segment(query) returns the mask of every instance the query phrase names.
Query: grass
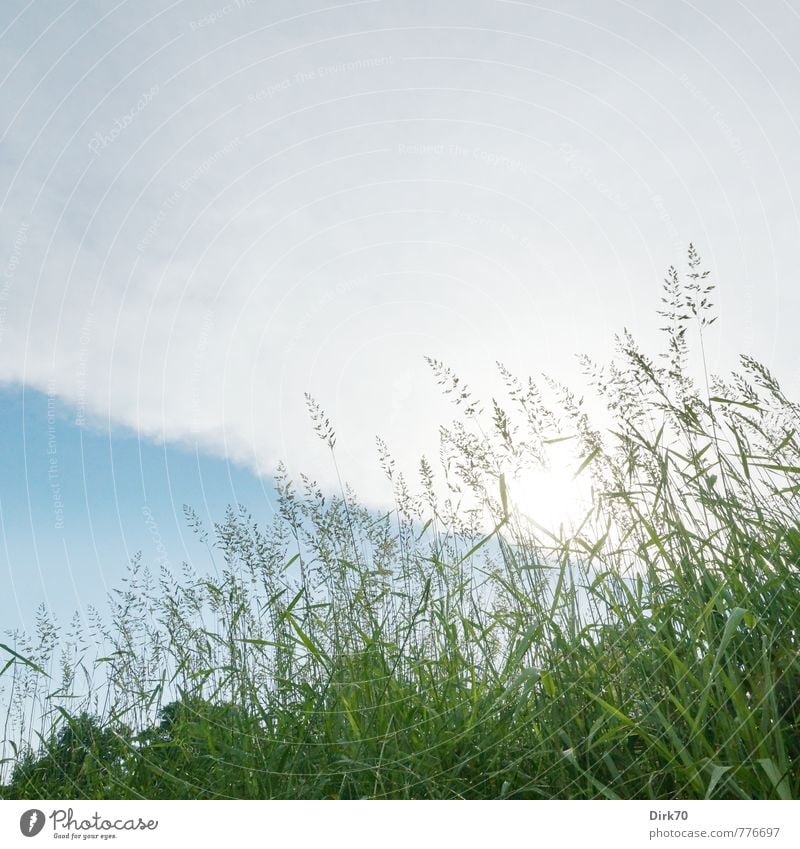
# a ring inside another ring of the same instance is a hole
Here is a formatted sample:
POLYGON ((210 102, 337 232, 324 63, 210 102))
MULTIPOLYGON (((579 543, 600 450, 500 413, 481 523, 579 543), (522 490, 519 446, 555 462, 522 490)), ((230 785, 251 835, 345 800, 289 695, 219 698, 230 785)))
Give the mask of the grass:
MULTIPOLYGON (((500 365, 508 399, 485 410, 447 366, 430 360, 435 377, 456 404, 458 419, 441 431, 440 469, 422 459, 417 486, 409 484, 379 440, 378 453, 396 502, 385 515, 368 511, 346 488, 331 498, 305 477, 296 485, 278 470, 276 518, 263 528, 240 507, 209 531, 187 510, 188 521, 210 547, 212 573, 153 574, 136 559, 107 616, 61 631, 42 613, 36 634, 4 644, 6 798, 797 798, 800 793, 800 658, 798 651, 800 532, 800 411, 765 367, 747 356, 726 381, 707 375, 702 345, 712 323, 711 286, 692 247, 686 275, 670 269, 663 293, 664 350, 650 359, 625 332, 612 362, 602 368, 584 359, 584 372, 607 411, 603 427, 592 422, 574 393, 554 382, 520 382, 500 365), (547 465, 551 448, 567 438, 575 447, 575 472, 592 483, 593 503, 575 527, 548 530, 520 515, 506 481, 547 465)), ((335 457, 335 432, 319 407, 309 398, 312 423, 335 457)))

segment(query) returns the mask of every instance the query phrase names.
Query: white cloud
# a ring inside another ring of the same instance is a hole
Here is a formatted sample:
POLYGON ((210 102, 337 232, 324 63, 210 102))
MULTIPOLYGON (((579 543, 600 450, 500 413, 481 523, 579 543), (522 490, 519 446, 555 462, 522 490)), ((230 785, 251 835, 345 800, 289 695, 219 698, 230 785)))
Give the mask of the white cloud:
POLYGON ((740 42, 722 39, 712 23, 686 11, 660 24, 610 3, 574 6, 575 17, 481 4, 421 13, 397 3, 321 12, 264 30, 279 14, 275 4, 252 4, 195 28, 218 8, 211 4, 176 9, 147 24, 148 7, 124 8, 82 41, 83 23, 68 14, 34 45, 49 21, 29 11, 10 31, 19 67, 1 87, 14 109, 4 142, 2 227, 3 255, 15 262, 4 284, 0 380, 49 386, 80 411, 132 427, 148 438, 193 442, 268 473, 281 458, 332 485, 334 474, 307 423, 303 392, 315 394, 337 425, 343 473, 369 496, 382 492, 372 445, 379 432, 412 470, 421 451, 435 452, 436 425, 449 415, 421 359, 427 353, 451 362, 472 383, 487 390, 497 358, 520 371, 575 375, 569 354, 586 348, 601 353, 624 323, 647 336, 662 272, 676 257, 674 242, 695 239, 724 283, 720 303, 726 321, 711 353, 725 365, 744 337, 777 369, 789 370, 792 342, 780 335, 798 300, 792 278, 796 239, 796 128, 786 114, 798 64, 774 51, 783 20, 766 33, 723 5, 708 12, 740 42), (743 63, 735 89, 725 75, 743 63), (632 42, 639 26, 648 28, 642 45, 632 42), (704 97, 687 94, 686 78, 704 97))

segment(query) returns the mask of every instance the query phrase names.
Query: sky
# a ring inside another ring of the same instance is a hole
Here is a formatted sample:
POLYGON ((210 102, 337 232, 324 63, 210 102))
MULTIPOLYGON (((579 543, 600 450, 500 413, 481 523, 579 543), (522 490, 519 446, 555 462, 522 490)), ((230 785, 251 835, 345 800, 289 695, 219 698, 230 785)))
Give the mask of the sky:
POLYGON ((660 282, 693 241, 713 275, 719 319, 706 341, 710 370, 725 374, 743 351, 765 362, 790 390, 797 387, 797 273, 800 100, 800 13, 788 1, 702 2, 372 0, 338 3, 278 0, 90 2, 5 0, 0 8, 0 406, 4 459, 0 471, 1 573, 0 627, 29 627, 40 602, 62 614, 102 602, 138 550, 149 564, 203 558, 186 527, 182 504, 190 504, 209 522, 221 519, 227 502, 242 502, 259 518, 271 515, 270 480, 279 462, 335 488, 332 459, 309 425, 304 392, 316 398, 337 429, 337 466, 369 505, 389 497, 376 457, 377 434, 411 475, 421 454, 436 456, 438 426, 452 415, 423 358, 441 358, 483 395, 496 392, 496 360, 522 377, 545 372, 570 383, 580 379, 575 353, 608 359, 615 334, 627 326, 645 345, 656 344, 660 282))

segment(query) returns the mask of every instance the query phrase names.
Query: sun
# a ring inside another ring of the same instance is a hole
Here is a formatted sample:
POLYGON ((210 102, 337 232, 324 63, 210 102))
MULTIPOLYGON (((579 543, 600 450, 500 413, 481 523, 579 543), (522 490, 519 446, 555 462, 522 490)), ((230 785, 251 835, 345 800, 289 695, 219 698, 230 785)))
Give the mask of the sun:
POLYGON ((591 505, 591 490, 587 480, 582 476, 575 477, 573 470, 564 467, 545 469, 530 469, 522 471, 508 483, 510 506, 523 517, 531 520, 551 531, 557 531, 562 524, 565 528, 575 527, 582 521, 591 505))

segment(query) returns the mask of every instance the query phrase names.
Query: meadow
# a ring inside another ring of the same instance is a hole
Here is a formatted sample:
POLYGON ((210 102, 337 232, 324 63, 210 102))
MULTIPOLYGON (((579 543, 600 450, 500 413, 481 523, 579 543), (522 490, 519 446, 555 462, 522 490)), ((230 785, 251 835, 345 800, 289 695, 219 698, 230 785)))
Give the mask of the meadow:
MULTIPOLYGON (((6 638, 1 679, 4 712, 5 798, 227 798, 790 799, 800 797, 800 498, 800 410, 765 366, 743 354, 738 369, 724 379, 707 373, 704 349, 714 321, 713 287, 693 247, 684 272, 669 269, 658 315, 664 345, 649 356, 628 332, 619 334, 613 359, 603 366, 581 359, 586 381, 606 413, 594 422, 579 394, 552 380, 520 380, 498 365, 505 396, 482 402, 446 365, 430 360, 434 378, 453 401, 455 421, 442 428, 438 463, 423 458, 413 476, 400 469, 379 440, 378 459, 394 493, 394 506, 383 513, 365 508, 346 486, 332 496, 307 477, 293 482, 282 469, 276 474, 277 513, 264 525, 239 506, 206 529, 187 508, 187 521, 208 546, 211 570, 153 571, 137 558, 106 612, 62 629, 41 612, 37 633, 6 638), (570 474, 591 492, 591 501, 571 525, 550 526, 519 508, 512 482, 541 471, 566 444, 575 455, 570 474)), ((336 433, 315 400, 307 399, 313 426, 336 460, 336 433)))

